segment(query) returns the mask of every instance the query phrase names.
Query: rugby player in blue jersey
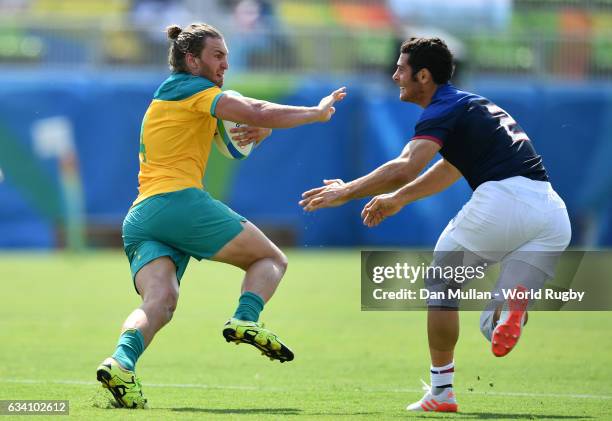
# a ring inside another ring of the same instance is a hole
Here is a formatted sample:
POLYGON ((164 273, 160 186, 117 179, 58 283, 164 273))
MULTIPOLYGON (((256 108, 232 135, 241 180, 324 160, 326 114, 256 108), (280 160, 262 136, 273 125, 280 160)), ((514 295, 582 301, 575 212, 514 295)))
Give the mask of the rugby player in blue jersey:
MULTIPOLYGON (((474 194, 440 235, 434 250, 434 264, 441 265, 448 263, 473 266, 501 262, 501 272, 495 289, 536 289, 552 277, 558 257, 570 242, 571 228, 565 204, 552 188, 546 171, 528 136, 509 114, 486 98, 459 90, 449 83, 453 70, 452 55, 444 42, 437 38, 414 38, 403 43, 393 79, 400 89, 400 100, 417 104, 425 109, 415 127, 415 134, 399 156, 362 177, 346 183, 341 180, 325 180, 323 186, 305 192, 300 204, 307 211, 339 206, 351 200, 374 196, 362 211, 363 223, 370 227, 374 227, 409 203, 442 191, 464 176, 474 194), (438 152, 443 157, 423 173, 419 174, 438 152)), ((427 329, 431 361, 431 383, 422 399, 406 407, 411 411, 457 412, 458 408, 453 388, 454 350, 459 335, 458 300, 431 298, 428 302, 428 318, 427 329)), ((490 342, 493 355, 503 356, 512 350, 520 338, 526 315, 527 301, 516 299, 506 303, 502 300, 490 302, 480 318, 481 331, 490 342)), ((446 291, 462 287, 457 281, 445 279, 425 279, 429 291, 446 291)))

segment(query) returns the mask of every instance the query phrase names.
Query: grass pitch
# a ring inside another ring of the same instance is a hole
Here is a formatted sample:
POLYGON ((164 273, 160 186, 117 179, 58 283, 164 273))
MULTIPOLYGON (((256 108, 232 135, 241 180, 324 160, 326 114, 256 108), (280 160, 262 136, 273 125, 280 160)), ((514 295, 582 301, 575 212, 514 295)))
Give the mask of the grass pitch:
POLYGON ((121 252, 82 254, 4 254, 0 256, 1 295, 0 326, 0 399, 69 399, 70 417, 84 419, 316 419, 473 419, 518 420, 527 419, 570 420, 612 419, 612 336, 610 332, 612 313, 533 313, 519 346, 507 358, 495 359, 478 329, 478 313, 463 313, 461 335, 456 356, 455 386, 461 414, 408 414, 403 407, 421 397, 419 378, 429 381, 424 312, 360 312, 359 251, 289 252, 290 268, 279 290, 262 314, 262 320, 295 350, 296 361, 282 364, 264 359, 252 346, 227 344, 220 333, 223 324, 232 314, 237 301, 242 271, 223 264, 192 261, 182 283, 179 305, 173 321, 155 339, 136 366, 151 407, 147 412, 106 408, 109 400, 95 381, 96 364, 113 352, 122 321, 140 302, 132 287, 127 261, 121 252))

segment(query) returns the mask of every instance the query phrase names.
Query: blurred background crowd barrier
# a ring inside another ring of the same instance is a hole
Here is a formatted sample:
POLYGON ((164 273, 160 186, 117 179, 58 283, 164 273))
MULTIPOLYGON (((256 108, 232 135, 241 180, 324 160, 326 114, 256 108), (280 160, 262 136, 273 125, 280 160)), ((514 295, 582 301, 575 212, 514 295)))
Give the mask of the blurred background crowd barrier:
POLYGON ((53 67, 104 70, 136 66, 160 69, 165 63, 166 36, 162 28, 174 22, 183 25, 196 21, 205 21, 220 27, 226 36, 231 49, 233 70, 338 74, 387 70, 401 40, 418 35, 439 35, 447 39, 467 71, 479 73, 529 75, 578 79, 609 78, 612 73, 612 2, 608 0, 365 0, 202 0, 0 0, 0 62, 7 66, 48 69, 53 67))
POLYGON ((447 222, 468 198, 471 191, 463 181, 440 195, 411 205, 376 229, 364 229, 359 221, 360 203, 307 215, 296 205, 302 191, 320 184, 323 178, 355 178, 397 155, 410 136, 421 109, 398 101, 398 93, 390 78, 401 41, 412 36, 439 36, 447 40, 458 61, 454 84, 487 96, 511 113, 529 134, 570 210, 574 232, 573 245, 612 246, 612 170, 612 0, 390 0, 386 1, 206 0, 163 1, 159 0, 0 0, 0 209, 0 248, 41 248, 121 245, 121 220, 137 193, 138 139, 142 117, 158 84, 167 77, 165 26, 205 20, 224 32, 230 51, 230 68, 225 86, 254 97, 292 104, 313 104, 339 84, 348 86, 350 95, 329 124, 277 131, 244 162, 234 163, 213 152, 206 180, 207 189, 255 222, 281 243, 304 246, 432 246, 447 222))

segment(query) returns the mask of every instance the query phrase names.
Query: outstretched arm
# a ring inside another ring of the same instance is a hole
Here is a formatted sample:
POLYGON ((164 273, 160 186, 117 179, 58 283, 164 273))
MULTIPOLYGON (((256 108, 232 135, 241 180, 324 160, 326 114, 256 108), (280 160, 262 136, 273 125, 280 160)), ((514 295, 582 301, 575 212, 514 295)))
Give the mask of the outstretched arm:
POLYGON ((303 107, 283 105, 247 97, 224 95, 220 98, 216 106, 215 114, 217 118, 246 124, 250 126, 269 128, 289 128, 310 123, 328 121, 335 112, 334 103, 343 99, 346 95, 346 89, 343 87, 322 98, 318 106, 310 107, 303 107))
POLYGON ((417 138, 408 143, 399 157, 384 164, 367 175, 347 183, 343 183, 342 180, 324 180, 325 185, 308 191, 302 194, 303 199, 299 204, 307 211, 312 211, 322 208, 339 206, 351 200, 387 192, 393 191, 414 180, 426 165, 441 148, 438 144, 429 140, 417 138))
POLYGON ((443 191, 462 177, 462 175, 457 168, 444 159, 440 160, 415 180, 409 183, 395 192, 374 197, 364 208, 361 215, 365 225, 372 227, 381 223, 384 219, 397 213, 403 207, 407 204, 417 200, 443 191))
POLYGON ((395 193, 401 201, 403 205, 410 203, 425 197, 436 194, 446 189, 459 180, 462 176, 458 169, 445 159, 441 159, 418 178, 400 189, 395 193))

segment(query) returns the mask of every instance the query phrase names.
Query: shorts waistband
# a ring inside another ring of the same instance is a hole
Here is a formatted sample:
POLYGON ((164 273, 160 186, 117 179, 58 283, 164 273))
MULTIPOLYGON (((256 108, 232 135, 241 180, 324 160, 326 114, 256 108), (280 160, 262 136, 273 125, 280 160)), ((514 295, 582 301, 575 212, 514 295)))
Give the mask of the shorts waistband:
POLYGON ((534 192, 547 193, 553 190, 552 186, 550 182, 546 181, 533 180, 522 176, 515 176, 503 180, 495 181, 489 181, 484 183, 479 186, 476 190, 477 191, 482 187, 486 188, 486 186, 496 186, 511 187, 529 190, 534 192))

